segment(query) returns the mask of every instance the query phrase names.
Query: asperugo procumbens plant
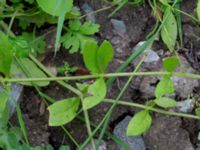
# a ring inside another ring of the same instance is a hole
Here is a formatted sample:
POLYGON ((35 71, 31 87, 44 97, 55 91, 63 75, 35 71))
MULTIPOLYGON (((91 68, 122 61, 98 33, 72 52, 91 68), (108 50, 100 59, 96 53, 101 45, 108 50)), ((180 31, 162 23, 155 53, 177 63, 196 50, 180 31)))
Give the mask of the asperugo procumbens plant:
MULTIPOLYGON (((98 104, 105 98, 107 89, 106 86, 105 81, 103 77, 99 77, 91 84, 90 85, 77 83, 77 86, 79 90, 83 93, 83 98, 81 101, 80 97, 74 97, 66 99, 56 102, 50 106, 48 107, 49 113, 50 111, 49 125, 54 126, 58 126, 63 125, 69 122, 76 117, 80 104, 82 104, 82 106, 83 110, 87 110, 97 105, 98 104)), ((92 41, 88 41, 90 42, 85 43, 83 50, 83 56, 84 62, 89 71, 94 75, 103 74, 105 71, 110 61, 112 60, 113 56, 113 49, 111 45, 108 41, 104 41, 98 48, 97 42, 92 41)))
MULTIPOLYGON (((173 99, 169 98, 170 94, 173 94, 175 90, 174 87, 173 81, 171 79, 171 75, 163 75, 162 79, 157 85, 155 91, 155 99, 148 102, 147 105, 148 106, 154 107, 156 105, 163 108, 168 109, 166 108, 171 108, 176 106, 176 101, 173 99)), ((139 112, 135 114, 135 115, 130 122, 127 129, 127 135, 139 135, 145 133, 149 128, 151 126, 152 120, 149 110, 143 110, 139 112)), ((179 61, 177 57, 170 57, 163 60, 163 65, 166 71, 172 73, 176 67, 179 63, 179 61)))

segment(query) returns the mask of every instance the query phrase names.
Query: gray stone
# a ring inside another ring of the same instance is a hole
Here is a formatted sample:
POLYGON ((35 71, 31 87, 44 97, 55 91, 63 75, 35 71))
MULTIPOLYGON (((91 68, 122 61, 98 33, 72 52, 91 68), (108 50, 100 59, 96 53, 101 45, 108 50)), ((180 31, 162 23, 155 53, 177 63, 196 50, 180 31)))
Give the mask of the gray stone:
POLYGON ((144 139, 145 143, 147 149, 152 150, 194 150, 192 143, 190 141, 189 133, 180 126, 182 126, 182 122, 180 118, 171 117, 167 116, 156 115, 156 116, 153 121, 152 125, 149 131, 144 135, 144 139))
MULTIPOLYGON (((182 98, 182 99, 186 99, 188 96, 192 95, 194 88, 199 86, 199 81, 196 79, 186 78, 176 77, 172 77, 172 81, 173 80, 176 91, 176 94, 182 98)), ((191 66, 189 63, 184 57, 180 56, 181 65, 178 68, 177 66, 176 72, 195 73, 195 71, 191 66)))
MULTIPOLYGON (((134 150, 145 150, 145 147, 143 139, 141 136, 126 136, 126 129, 128 125, 129 121, 130 123, 131 118, 130 116, 126 116, 128 117, 124 117, 126 118, 122 120, 114 129, 114 135, 116 135, 118 137, 124 142, 128 144, 129 144, 130 147, 134 150)), ((123 150, 122 146, 121 148, 120 146, 120 150, 123 150)))
POLYGON ((124 35, 126 32, 126 26, 124 22, 124 21, 119 20, 115 19, 111 19, 111 22, 114 28, 114 30, 118 35, 123 36, 124 36, 124 35))
POLYGON ((96 22, 95 15, 96 14, 92 12, 94 12, 92 8, 88 3, 84 3, 81 8, 82 8, 82 9, 86 14, 87 15, 86 19, 89 20, 91 20, 94 24, 96 22))
MULTIPOLYGON (((8 99, 7 101, 10 107, 10 114, 11 116, 14 112, 16 105, 16 103, 18 103, 22 94, 23 88, 23 86, 18 84, 13 83, 11 88, 12 88, 10 93, 9 94, 8 99)), ((0 93, 4 92, 3 91, 3 87, 1 85, 0 87, 0 93)))
POLYGON ((139 41, 141 42, 137 43, 138 44, 133 47, 133 51, 137 50, 138 48, 145 44, 146 41, 139 41))
POLYGON ((147 52, 147 56, 145 58, 144 62, 146 63, 150 63, 159 61, 160 58, 157 53, 152 50, 150 50, 147 52))
MULTIPOLYGON (((139 89, 142 94, 142 96, 140 97, 147 99, 152 98, 154 95, 154 90, 159 80, 161 80, 161 76, 154 77, 148 76, 144 77, 136 77, 133 81, 131 86, 135 91, 135 89, 139 89)), ((199 87, 199 80, 197 79, 188 78, 178 77, 173 76, 172 79, 174 83, 175 88, 175 92, 176 96, 178 96, 182 99, 186 99, 190 96, 193 95, 193 90, 197 87, 199 87)), ((149 61, 148 63, 146 62, 143 63, 140 69, 140 71, 144 72, 153 71, 163 71, 163 67, 161 59, 157 59, 157 61, 151 62, 149 61)), ((184 57, 180 55, 179 57, 180 59, 180 64, 176 69, 175 71, 178 72, 187 73, 191 73, 196 74, 196 72, 191 66, 189 62, 184 57)), ((139 61, 140 61, 142 56, 137 57, 132 63, 135 67, 139 61)))
POLYGON ((193 110, 195 106, 195 101, 192 99, 188 99, 183 101, 177 102, 177 106, 175 107, 175 111, 185 113, 191 113, 193 110))
MULTIPOLYGON (((107 150, 105 141, 102 140, 99 145, 98 150, 107 150)), ((85 150, 93 150, 92 144, 90 144, 86 146, 85 150)), ((97 142, 97 140, 94 141, 97 142)))

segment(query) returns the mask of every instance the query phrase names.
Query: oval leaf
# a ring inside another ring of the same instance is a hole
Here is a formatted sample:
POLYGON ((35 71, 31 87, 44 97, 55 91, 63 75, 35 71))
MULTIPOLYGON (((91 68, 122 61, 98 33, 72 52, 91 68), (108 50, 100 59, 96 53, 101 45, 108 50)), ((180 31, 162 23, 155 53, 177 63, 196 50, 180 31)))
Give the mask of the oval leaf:
POLYGON ((130 136, 134 136, 139 135, 144 133, 150 128, 152 121, 152 119, 150 115, 148 110, 144 110, 142 111, 141 111, 135 114, 135 115, 129 123, 128 126, 127 131, 127 135, 130 136))
POLYGON ((165 17, 163 17, 165 21, 161 30, 161 35, 162 39, 167 46, 170 51, 173 51, 174 50, 175 42, 176 44, 177 34, 177 23, 175 18, 170 8, 167 8, 165 11, 164 16, 165 17), (166 21, 165 19, 166 17, 166 21))
POLYGON ((101 79, 96 80, 93 84, 89 86, 88 90, 88 94, 91 95, 93 95, 85 98, 84 97, 83 104, 83 109, 86 110, 91 108, 97 105, 98 104, 105 98, 106 94, 106 86, 105 82, 103 78, 99 78, 101 79))
POLYGON ((80 99, 78 98, 70 98, 68 99, 67 99, 56 102, 50 106, 48 107, 49 113, 49 125, 52 126, 60 126, 65 124, 69 122, 75 118, 76 114, 77 111, 80 103, 80 99))
POLYGON ((50 0, 52 1, 46 0, 37 0, 38 5, 40 6, 42 10, 49 14, 54 16, 58 16, 62 13, 66 14, 65 13, 70 11, 71 11, 71 10, 73 6, 73 0, 50 0))
POLYGON ((83 53, 83 58, 85 65, 90 71, 92 74, 96 74, 98 71, 98 69, 95 62, 96 62, 96 55, 97 49, 98 47, 96 42, 94 41, 89 41, 91 42, 86 42, 84 46, 83 53))
POLYGON ((174 87, 173 81, 169 78, 163 78, 158 84, 156 87, 155 91, 155 95, 158 99, 159 98, 166 94, 170 94, 174 93, 175 90, 174 87))
POLYGON ((154 102, 159 106, 164 108, 168 108, 175 107, 177 104, 178 103, 174 100, 170 98, 164 97, 163 97, 156 99, 154 102))
POLYGON ((175 69, 178 64, 179 66, 179 62, 180 63, 178 58, 176 57, 167 57, 169 58, 165 58, 163 62, 164 67, 166 71, 171 72, 173 72, 175 69))

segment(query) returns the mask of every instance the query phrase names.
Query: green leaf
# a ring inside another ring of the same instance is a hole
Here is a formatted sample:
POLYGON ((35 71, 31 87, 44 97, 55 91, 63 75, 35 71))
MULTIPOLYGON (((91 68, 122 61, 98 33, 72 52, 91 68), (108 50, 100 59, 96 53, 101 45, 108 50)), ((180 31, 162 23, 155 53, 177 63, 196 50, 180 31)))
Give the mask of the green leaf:
POLYGON ((97 41, 93 38, 88 36, 89 35, 91 35, 99 31, 99 25, 97 24, 95 24, 89 21, 85 22, 82 26, 80 20, 71 20, 69 23, 69 25, 68 32, 61 37, 61 42, 65 48, 69 50, 70 53, 74 53, 78 51, 80 48, 81 52, 82 52, 84 48, 85 43, 88 42, 93 42, 97 41))
POLYGON ((200 22, 200 0, 198 0, 197 7, 197 15, 200 22))
POLYGON ((83 104, 83 109, 86 110, 91 108, 97 105, 98 104, 105 98, 106 94, 106 86, 105 82, 103 78, 99 78, 101 79, 97 79, 93 84, 89 86, 88 90, 88 94, 92 96, 89 96, 85 98, 84 97, 83 104))
POLYGON ((179 59, 176 57, 167 57, 169 58, 165 58, 163 62, 164 67, 166 71, 171 72, 173 72, 175 70, 176 66, 180 64, 179 59))
POLYGON ((36 14, 35 14, 35 10, 30 11, 27 15, 18 16, 17 18, 19 19, 19 26, 23 28, 23 29, 30 25, 32 23, 33 23, 38 27, 40 27, 46 23, 52 24, 56 24, 57 22, 57 17, 52 16, 42 11, 41 11, 36 14), (34 15, 32 15, 33 13, 34 15), (30 16, 31 14, 31 18, 30 16))
POLYGON ((28 54, 26 53, 31 53, 36 56, 37 54, 41 54, 45 52, 46 43, 45 42, 43 37, 41 36, 36 37, 35 34, 36 33, 29 33, 26 32, 22 33, 22 35, 18 36, 17 37, 13 39, 13 45, 16 51, 16 55, 19 56, 25 56, 28 54))
MULTIPOLYGON (((62 30, 65 19, 65 12, 61 12, 63 13, 60 13, 58 20, 57 27, 56 37, 55 48, 55 55, 58 50, 60 41, 61 35, 62 30)), ((61 10, 63 9, 61 8, 60 8, 61 10)))
POLYGON ((10 70, 13 58, 13 48, 8 38, 4 33, 0 31, 0 73, 2 73, 7 77, 11 76, 10 75, 10 70))
POLYGON ((82 25, 80 29, 80 33, 86 35, 91 35, 97 32, 99 32, 99 27, 101 27, 97 24, 95 24, 91 21, 88 21, 86 22, 82 25))
POLYGON ((3 91, 5 90, 10 91, 10 86, 3 86, 5 87, 1 86, 0 87, 0 118, 2 118, 4 111, 5 110, 8 98, 8 94, 5 92, 3 91))
POLYGON ((97 47, 97 42, 87 42, 84 47, 83 52, 83 59, 86 66, 90 71, 93 74, 95 74, 99 72, 96 61, 97 57, 96 54, 97 56, 98 45, 97 47))
POLYGON ((158 84, 156 87, 155 92, 155 93, 156 98, 159 98, 166 94, 173 94, 175 90, 174 87, 173 81, 169 78, 163 78, 158 84))
POLYGON ((67 145, 63 145, 58 149, 61 150, 70 150, 70 147, 67 145))
POLYGON ((198 140, 200 140, 200 131, 198 134, 198 140))
POLYGON ((73 0, 50 0, 52 1, 46 0, 37 0, 38 5, 40 6, 42 10, 49 14, 54 16, 58 16, 62 13, 65 13, 70 12, 73 6, 73 0))
POLYGON ((113 58, 113 52, 114 54, 112 46, 108 41, 104 41, 99 48, 97 52, 97 65, 99 69, 100 73, 104 73, 106 68, 113 58))
POLYGON ((34 2, 34 0, 24 0, 30 4, 33 4, 34 2))
POLYGON ((70 98, 56 102, 50 106, 48 108, 50 116, 49 117, 49 125, 52 126, 60 126, 65 124, 69 122, 74 119, 77 113, 78 107, 79 109, 80 99, 78 98, 70 98))
POLYGON ((76 83, 77 88, 83 93, 85 94, 88 90, 89 85, 85 83, 79 84, 81 83, 76 83))
POLYGON ((80 20, 70 20, 69 23, 69 28, 74 31, 79 31, 80 27, 81 27, 81 23, 80 20))
POLYGON ((28 43, 25 39, 19 38, 13 38, 15 39, 11 39, 10 42, 12 43, 13 47, 13 51, 16 57, 27 57, 31 50, 30 49, 28 43))
POLYGON ((150 115, 148 110, 143 110, 139 112, 135 114, 135 115, 131 120, 128 125, 127 130, 127 135, 130 136, 134 136, 139 135, 144 133, 150 128, 152 121, 152 119, 150 115))
POLYGON ((62 42, 64 47, 67 49, 69 49, 69 51, 71 54, 77 52, 80 46, 80 42, 77 36, 70 33, 65 34, 61 39, 61 43, 62 42))
POLYGON ((164 16, 165 17, 163 17, 165 21, 161 30, 161 35, 162 39, 167 46, 170 51, 173 51, 176 43, 177 35, 177 23, 175 18, 170 8, 167 8, 165 11, 164 16), (166 21, 165 19, 166 17, 166 21))
MULTIPOLYGON (((45 73, 38 68, 30 59, 26 58, 19 58, 20 62, 20 63, 23 67, 28 73, 28 76, 24 73, 21 67, 22 66, 16 65, 18 64, 14 61, 12 64, 11 71, 11 75, 12 77, 17 79, 18 78, 45 78, 47 77, 45 73)), ((35 84, 39 86, 47 86, 49 83, 49 81, 35 81, 37 82, 32 82, 35 84)), ((21 84, 29 86, 32 86, 32 83, 30 82, 20 82, 21 84)))
POLYGON ((162 98, 158 98, 153 101, 159 106, 164 108, 168 108, 175 107, 177 103, 176 101, 170 98, 164 97, 160 97, 162 98))
POLYGON ((108 41, 104 41, 98 49, 98 47, 96 42, 87 42, 84 47, 83 54, 83 56, 84 62, 86 66, 90 71, 93 75, 94 74, 104 73, 110 61, 112 60, 113 56, 113 49, 111 45, 108 41))
POLYGON ((197 109, 196 107, 195 112, 198 117, 200 117, 200 107, 198 108, 197 109))

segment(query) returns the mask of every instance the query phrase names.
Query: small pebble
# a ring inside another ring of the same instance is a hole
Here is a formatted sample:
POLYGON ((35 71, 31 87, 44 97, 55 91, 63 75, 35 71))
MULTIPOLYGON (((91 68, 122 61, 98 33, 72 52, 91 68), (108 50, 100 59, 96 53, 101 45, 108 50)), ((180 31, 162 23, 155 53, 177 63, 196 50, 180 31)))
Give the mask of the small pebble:
MULTIPOLYGON (((126 130, 129 123, 131 119, 131 117, 130 116, 126 116, 125 119, 123 119, 119 124, 118 123, 114 129, 114 135, 120 138, 123 142, 127 143, 130 147, 131 148, 134 150, 145 150, 145 146, 142 136, 127 136, 126 134, 126 130)), ((119 145, 120 149, 121 150, 125 150, 120 146, 119 145)))
MULTIPOLYGON (((107 150, 105 141, 102 140, 99 145, 98 150, 107 150)), ((90 142, 89 146, 88 144, 84 150, 93 150, 92 145, 90 142)), ((96 144, 97 141, 98 140, 94 140, 96 144)))
MULTIPOLYGON (((15 103, 17 102, 18 103, 22 94, 23 88, 23 86, 19 84, 14 84, 16 83, 12 84, 12 87, 11 92, 9 96, 7 101, 10 107, 10 116, 13 114, 15 109, 16 105, 15 103), (14 102, 15 100, 16 102, 14 102)), ((1 85, 0 87, 0 93, 4 92, 3 91, 3 87, 1 85)))
POLYGON ((159 61, 160 58, 157 53, 152 50, 149 50, 147 56, 145 58, 144 62, 146 63, 150 63, 159 61))
POLYGON ((91 20, 94 24, 96 22, 95 15, 96 14, 91 12, 94 12, 92 8, 88 3, 84 3, 81 8, 82 8, 82 9, 86 14, 87 15, 86 19, 89 20, 91 20))
POLYGON ((183 113, 191 113, 193 110, 195 105, 195 101, 192 99, 188 99, 183 101, 177 102, 177 106, 175 107, 175 111, 183 113))
POLYGON ((115 19, 111 19, 111 22, 114 28, 114 30, 118 35, 123 36, 124 36, 127 30, 126 31, 126 26, 124 22, 124 21, 119 20, 115 19))

